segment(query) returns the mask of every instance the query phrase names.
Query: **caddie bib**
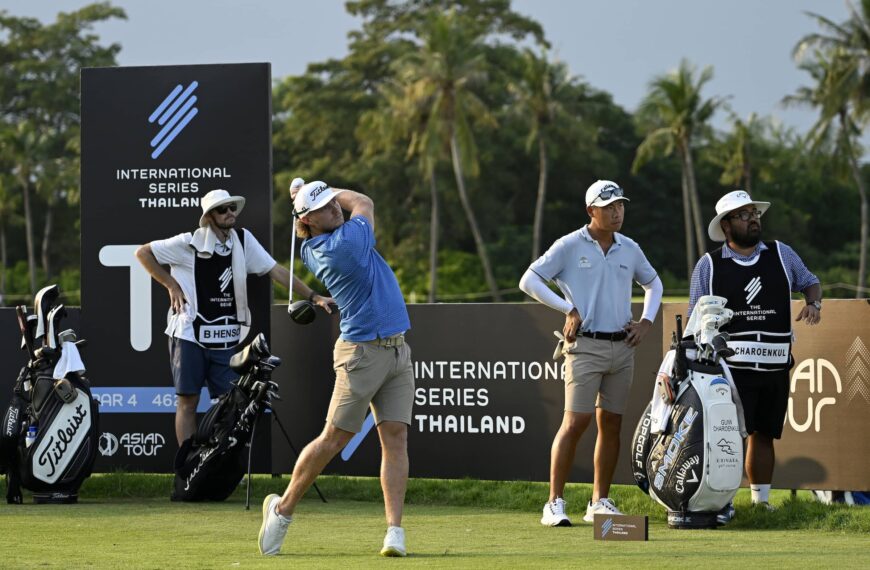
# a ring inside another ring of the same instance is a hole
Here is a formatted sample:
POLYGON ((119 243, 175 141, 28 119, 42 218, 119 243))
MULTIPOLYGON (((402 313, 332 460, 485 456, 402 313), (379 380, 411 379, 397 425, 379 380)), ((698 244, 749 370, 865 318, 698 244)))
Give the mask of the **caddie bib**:
MULTIPOLYGON (((237 345, 241 337, 241 326, 237 318, 236 301, 234 295, 232 264, 232 252, 226 255, 215 253, 208 257, 202 257, 197 253, 195 257, 193 274, 196 290, 196 300, 197 312, 193 322, 193 329, 196 342, 203 347, 211 349, 228 349, 237 345)), ((243 247, 243 231, 237 231, 238 241, 233 247, 243 247)))
POLYGON ((736 353, 727 360, 729 367, 754 370, 781 370, 790 367, 792 333, 791 320, 791 295, 789 279, 781 259, 778 242, 765 242, 768 247, 750 262, 739 261, 735 258, 722 258, 722 247, 709 254, 711 261, 711 274, 710 287, 711 293, 728 299, 727 307, 735 312, 730 323, 722 329, 730 335, 729 345, 736 353))

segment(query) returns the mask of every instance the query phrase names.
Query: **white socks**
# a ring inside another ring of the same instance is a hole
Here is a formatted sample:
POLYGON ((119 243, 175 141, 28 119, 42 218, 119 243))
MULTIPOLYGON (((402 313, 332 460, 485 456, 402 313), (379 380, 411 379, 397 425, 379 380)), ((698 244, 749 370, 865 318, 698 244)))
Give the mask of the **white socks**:
POLYGON ((769 495, 771 488, 771 484, 751 484, 750 486, 752 503, 769 503, 769 495))

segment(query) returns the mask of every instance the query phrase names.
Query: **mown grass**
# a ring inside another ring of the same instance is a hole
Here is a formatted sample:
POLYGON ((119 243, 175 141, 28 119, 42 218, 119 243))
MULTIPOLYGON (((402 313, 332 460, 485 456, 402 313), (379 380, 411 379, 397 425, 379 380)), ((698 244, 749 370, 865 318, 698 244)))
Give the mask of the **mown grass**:
MULTIPOLYGON (((376 556, 385 528, 379 483, 373 478, 322 477, 317 481, 330 502, 323 504, 312 491, 300 505, 280 557, 262 558, 255 549, 262 497, 271 492, 282 492, 288 479, 255 476, 251 511, 244 511, 244 485, 227 502, 207 504, 171 503, 167 499, 171 481, 170 476, 117 473, 92 476, 83 486, 78 506, 0 505, 0 568, 205 568, 248 567, 363 568, 395 564, 441 568, 541 568, 632 567, 703 564, 715 566, 805 568, 870 568, 870 508, 822 505, 811 500, 807 492, 792 498, 787 490, 774 493, 773 501, 779 508, 774 514, 751 508, 745 489, 737 497, 737 518, 724 529, 701 531, 679 531, 666 528, 663 509, 634 487, 617 487, 612 494, 624 512, 651 516, 649 543, 621 543, 593 541, 591 526, 579 524, 571 528, 545 529, 538 522, 548 488, 542 483, 412 479, 409 485, 405 523, 411 556, 403 560, 384 560, 376 556)), ((569 512, 577 523, 591 491, 589 485, 568 485, 569 512)))

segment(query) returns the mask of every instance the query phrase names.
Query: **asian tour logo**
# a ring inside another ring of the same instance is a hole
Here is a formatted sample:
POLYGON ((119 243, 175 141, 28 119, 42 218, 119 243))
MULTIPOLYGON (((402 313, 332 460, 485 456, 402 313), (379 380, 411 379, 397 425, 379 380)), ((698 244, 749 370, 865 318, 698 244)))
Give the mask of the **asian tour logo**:
POLYGON ((148 118, 149 123, 156 123, 162 127, 150 142, 150 146, 154 149, 151 155, 151 159, 157 159, 197 114, 199 110, 194 106, 198 98, 193 93, 198 86, 198 81, 193 81, 185 89, 180 83, 172 90, 148 118))

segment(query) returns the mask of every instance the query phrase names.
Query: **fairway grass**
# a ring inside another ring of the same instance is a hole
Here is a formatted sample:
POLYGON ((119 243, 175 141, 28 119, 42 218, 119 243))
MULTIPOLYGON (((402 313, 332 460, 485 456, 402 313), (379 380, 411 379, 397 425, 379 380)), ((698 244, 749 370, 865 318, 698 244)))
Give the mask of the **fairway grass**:
MULTIPOLYGON (((592 525, 579 524, 571 528, 543 528, 538 521, 546 492, 543 484, 412 480, 405 520, 409 558, 386 560, 377 555, 386 529, 376 480, 328 477, 319 480, 330 503, 323 504, 312 493, 300 504, 279 557, 260 557, 256 542, 261 519, 261 500, 267 493, 282 491, 287 479, 256 478, 251 509, 245 512, 243 489, 223 504, 172 503, 162 496, 130 497, 132 489, 151 496, 150 489, 164 496, 170 480, 166 477, 116 474, 91 477, 83 491, 80 505, 64 505, 0 505, 0 568, 381 568, 385 565, 444 568, 634 568, 697 564, 713 567, 760 568, 870 568, 870 509, 819 505, 801 496, 792 500, 787 492, 778 493, 774 501, 782 506, 773 514, 750 508, 745 489, 737 499, 738 515, 730 526, 715 530, 701 531, 667 530, 662 510, 633 487, 619 487, 620 506, 633 513, 648 511, 652 518, 649 543, 605 542, 592 540, 592 525)), ((572 485, 569 491, 569 513, 578 524, 589 485, 572 485)))

